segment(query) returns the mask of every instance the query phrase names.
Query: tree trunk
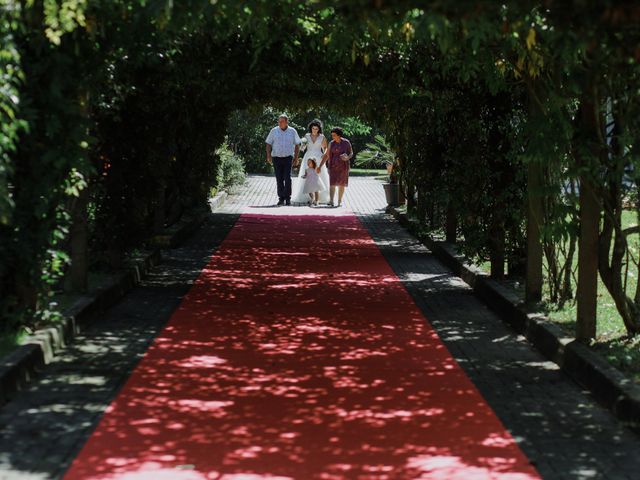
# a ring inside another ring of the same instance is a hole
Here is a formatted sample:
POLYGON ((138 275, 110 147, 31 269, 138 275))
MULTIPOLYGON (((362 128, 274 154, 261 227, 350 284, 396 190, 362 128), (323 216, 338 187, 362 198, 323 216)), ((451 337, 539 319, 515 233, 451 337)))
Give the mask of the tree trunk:
POLYGON ((406 186, 407 184, 407 212, 414 212, 416 207, 415 190, 415 184, 413 180, 407 179, 406 186))
POLYGON ((576 339, 587 342, 596 337, 597 289, 598 269, 598 247, 600 214, 601 210, 599 201, 596 196, 594 187, 589 179, 582 177, 580 183, 580 233, 578 257, 577 317, 576 330, 576 339))
POLYGON ((450 243, 455 244, 457 240, 457 231, 458 227, 456 210, 451 201, 449 201, 447 206, 445 231, 446 235, 446 241, 450 243))
MULTIPOLYGON (((638 281, 636 287, 635 295, 634 296, 634 300, 636 304, 640 305, 640 281, 638 281)), ((636 222, 639 226, 640 224, 640 200, 639 200, 635 207, 636 217, 636 222)), ((640 199, 640 185, 636 185, 636 195, 639 197, 636 197, 640 199)))
POLYGON ((602 231, 600 235, 599 254, 599 272, 605 286, 611 295, 618 311, 629 334, 634 335, 640 332, 639 312, 637 306, 626 294, 623 283, 624 267, 624 260, 627 250, 626 238, 621 232, 621 199, 619 194, 616 199, 619 204, 613 213, 607 208, 605 212, 602 231), (612 241, 614 250, 611 252, 612 241))
POLYGON ((418 192, 417 199, 416 212, 419 222, 425 224, 427 217, 427 200, 428 198, 425 191, 425 188, 422 184, 417 187, 418 192))
MULTIPOLYGON (((559 305, 563 306, 565 302, 574 298, 572 282, 574 269, 573 266, 577 245, 577 237, 570 233, 568 242, 569 242, 568 250, 565 256, 562 272, 563 277, 561 290, 559 298, 559 305)), ((574 199, 576 195, 576 182, 572 180, 569 184, 569 191, 574 199)), ((579 224, 579 214, 571 212, 572 220, 576 225, 579 224)))
POLYGON ((505 271, 505 231, 504 226, 501 222, 497 222, 491 229, 489 243, 490 241, 490 252, 491 274, 492 278, 500 279, 504 277, 505 271))
POLYGON ((612 110, 612 116, 614 121, 613 136, 611 143, 611 155, 607 151, 603 144, 603 164, 607 165, 607 187, 602 193, 604 212, 602 230, 599 237, 599 271, 603 282, 613 299, 627 331, 631 336, 640 332, 639 306, 627 294, 625 281, 627 273, 625 266, 628 251, 627 235, 622 230, 623 197, 624 193, 622 187, 625 167, 624 148, 620 140, 622 133, 621 119, 612 110))
MULTIPOLYGON (((578 249, 578 276, 577 299, 576 340, 588 342, 596 337, 597 311, 599 234, 601 211, 601 206, 595 186, 588 175, 596 170, 591 159, 581 158, 581 151, 588 145, 597 145, 599 136, 598 129, 600 124, 596 108, 597 97, 593 88, 587 88, 581 102, 577 118, 578 123, 575 140, 580 143, 574 147, 574 153, 583 173, 579 178, 580 182, 579 198, 580 210, 580 235, 578 249)), ((597 158, 599 152, 592 152, 597 158)))
POLYGON ((156 200, 154 203, 153 231, 156 233, 160 233, 163 229, 165 224, 165 188, 164 184, 160 184, 157 189, 156 200))
MULTIPOLYGON (((523 245, 516 245, 510 253, 507 258, 507 272, 508 276, 513 277, 517 277, 526 278, 526 265, 527 261, 526 252, 526 245, 522 244, 523 245)), ((514 238, 520 232, 516 232, 516 235, 510 235, 514 238)))
POLYGON ((39 306, 39 300, 38 289, 31 279, 20 272, 16 276, 15 292, 16 292, 18 300, 18 309, 26 314, 25 319, 32 320, 32 316, 39 306))
POLYGON ((89 197, 88 187, 80 191, 78 198, 74 199, 71 212, 72 222, 70 234, 70 244, 71 262, 69 275, 72 291, 77 292, 86 292, 88 288, 88 279, 89 263, 88 246, 89 236, 87 216, 87 208, 89 197))
POLYGON ((573 270, 572 268, 575 255, 577 240, 572 234, 569 239, 569 249, 566 256, 563 274, 563 282, 559 302, 561 306, 567 301, 573 298, 572 278, 573 270))
POLYGON ((544 215, 543 198, 541 193, 543 173, 542 167, 539 163, 531 162, 527 165, 527 253, 525 288, 525 302, 537 302, 542 299, 543 277, 543 250, 542 246, 540 225, 542 224, 544 215))
POLYGON ((435 201, 431 196, 428 201, 427 208, 427 214, 428 224, 430 229, 435 229, 437 224, 436 218, 436 208, 435 201))
POLYGON ((405 205, 406 200, 405 191, 405 184, 404 175, 400 175, 398 178, 399 200, 398 198, 399 204, 400 206, 405 205))
POLYGON ((547 261, 547 271, 548 273, 547 278, 549 294, 549 300, 553 303, 557 303, 559 298, 560 283, 560 279, 558 263, 557 247, 554 241, 545 241, 543 244, 544 255, 547 261))
POLYGON ((543 277, 543 252, 540 227, 543 219, 543 200, 540 190, 542 186, 542 169, 541 165, 532 162, 527 167, 527 259, 525 289, 525 298, 526 302, 536 302, 540 301, 542 297, 543 277))

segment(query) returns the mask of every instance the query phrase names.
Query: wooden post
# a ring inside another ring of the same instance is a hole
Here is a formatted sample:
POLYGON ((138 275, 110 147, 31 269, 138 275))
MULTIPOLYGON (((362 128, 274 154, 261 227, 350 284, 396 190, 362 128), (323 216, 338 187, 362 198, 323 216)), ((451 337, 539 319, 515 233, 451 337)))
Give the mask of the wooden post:
POLYGON ((415 192, 415 185, 414 181, 408 178, 406 183, 407 185, 407 212, 414 212, 416 207, 415 192))
MULTIPOLYGON (((596 337, 597 313, 597 299, 599 251, 599 240, 601 207, 594 184, 587 173, 580 176, 579 198, 580 208, 580 236, 578 246, 578 275, 577 298, 576 339, 580 341, 587 342, 596 337)), ((596 109, 597 96, 592 86, 585 90, 578 113, 578 125, 575 140, 581 143, 574 148, 578 162, 584 171, 593 170, 593 162, 580 157, 581 150, 587 148, 584 143, 598 145, 598 131, 600 123, 596 109)), ((600 152, 594 151, 594 156, 598 156, 600 152)), ((590 148, 601 148, 598 146, 590 148)))
POLYGON ((399 175, 398 178, 398 189, 399 193, 398 194, 399 198, 398 199, 399 205, 405 205, 406 201, 405 190, 404 192, 405 186, 404 175, 399 175))
POLYGON ((505 259, 506 261, 505 248, 506 242, 504 224, 497 219, 495 219, 496 224, 492 226, 490 230, 490 258, 491 270, 490 274, 492 278, 499 279, 504 278, 505 270, 505 259))
POLYGON ((89 261, 88 244, 89 236, 87 216, 88 197, 89 199, 88 186, 79 193, 78 198, 74 199, 71 212, 72 222, 70 233, 70 253, 71 263, 69 273, 71 287, 74 292, 86 292, 88 288, 88 279, 89 261))
POLYGON ((417 195, 416 214, 420 223, 426 224, 427 220, 427 202, 428 198, 425 191, 425 187, 422 185, 417 185, 417 195))
POLYGON ((455 244, 457 240, 457 227, 458 227, 456 210, 451 201, 449 200, 447 207, 446 216, 446 222, 445 229, 446 241, 450 243, 455 244))
POLYGON ((598 259, 598 249, 600 214, 600 205, 597 199, 592 183, 584 177, 580 177, 580 232, 578 258, 577 314, 576 333, 576 339, 587 342, 596 337, 597 299, 598 259))
POLYGON ((163 183, 158 184, 156 192, 156 197, 153 208, 153 227, 154 233, 158 233, 162 232, 164 227, 165 221, 165 187, 163 183))
MULTIPOLYGON (((530 303, 538 302, 542 299, 543 279, 543 253, 541 229, 544 219, 544 207, 542 191, 543 181, 543 165, 538 161, 534 160, 527 163, 527 215, 526 238, 526 255, 525 302, 530 303)), ((531 81, 528 85, 528 111, 530 118, 540 120, 543 114, 539 99, 541 95, 539 85, 531 81)))
POLYGON ((540 228, 543 218, 543 200, 540 190, 542 186, 542 166, 538 163, 530 162, 527 167, 527 254, 525 288, 525 298, 526 302, 536 302, 540 301, 542 297, 543 277, 543 252, 541 240, 541 232, 540 228))

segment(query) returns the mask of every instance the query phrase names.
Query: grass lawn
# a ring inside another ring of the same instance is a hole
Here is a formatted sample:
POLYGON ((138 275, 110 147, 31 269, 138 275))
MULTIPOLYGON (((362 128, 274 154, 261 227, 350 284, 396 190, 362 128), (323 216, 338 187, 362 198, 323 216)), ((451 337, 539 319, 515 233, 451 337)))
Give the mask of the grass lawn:
POLYGON ((351 168, 348 174, 355 176, 377 176, 375 177, 384 176, 388 176, 386 169, 378 169, 356 168, 351 168))
MULTIPOLYGON (((597 312, 597 338, 592 347, 602 355, 613 365, 623 371, 640 384, 640 337, 628 338, 624 326, 611 297, 600 280, 599 285, 597 312)), ((550 308, 548 314, 550 320, 558 324, 568 335, 573 336, 575 332, 576 303, 568 303, 562 309, 550 308)))
MULTIPOLYGON (((592 347, 606 358, 616 367, 622 370, 640 384, 640 338, 631 339, 627 337, 626 329, 614 303, 613 299, 607 290, 600 277, 598 277, 597 328, 597 337, 592 347)), ((547 296, 543 301, 543 307, 550 320, 559 325, 566 334, 571 337, 575 336, 577 306, 575 302, 568 302, 561 308, 550 303, 547 296)), ((628 287, 627 294, 633 297, 637 283, 638 273, 636 266, 631 263, 627 280, 628 287)), ((630 252, 634 258, 639 259, 640 236, 635 234, 628 237, 630 252)), ((637 217, 634 211, 628 210, 623 213, 623 229, 637 224, 637 217)), ((576 291, 577 267, 578 256, 576 251, 573 266, 576 271, 572 283, 574 295, 576 291)), ((479 265, 483 271, 490 272, 490 262, 484 262, 479 265)), ((524 290, 520 289, 522 296, 524 296, 524 290)), ((549 287, 545 283, 545 291, 549 287)))
MULTIPOLYGON (((597 338, 592 348, 598 351, 614 365, 629 374, 635 381, 640 383, 640 338, 631 339, 627 337, 626 330, 613 300, 599 276, 598 281, 597 325, 597 338)), ((569 334, 573 335, 575 331, 576 307, 575 302, 570 302, 560 309, 550 305, 548 313, 550 319, 558 324, 569 334)), ((627 295, 633 298, 638 280, 638 268, 630 261, 627 283, 627 295)), ((635 234, 628 237, 630 253, 637 260, 639 259, 640 245, 640 236, 635 234)), ((635 212, 627 209, 623 214, 622 228, 636 225, 638 220, 635 212)), ((574 259, 574 268, 577 268, 577 253, 574 259)), ((576 288, 576 275, 573 280, 574 293, 576 288)))
MULTIPOLYGON (((597 337, 592 347, 612 364, 640 383, 640 336, 636 338, 628 338, 625 327, 612 298, 599 277, 598 279, 597 328, 597 337)), ((575 333, 576 306, 575 302, 568 302, 561 308, 549 303, 547 297, 541 306, 551 321, 559 325, 568 337, 573 337, 575 333)), ((515 291, 524 299, 524 279, 507 278, 501 283, 515 291)), ((628 280, 628 295, 633 297, 638 279, 638 269, 632 264, 629 269, 628 280)), ((636 234, 628 237, 631 254, 636 260, 640 259, 640 236, 636 234)), ((623 220, 623 228, 637 224, 637 217, 634 211, 624 211, 623 220)), ((490 262, 476 259, 475 263, 483 272, 490 273, 490 262)), ((422 228, 419 233, 426 233, 432 237, 442 239, 442 232, 432 231, 422 228)), ((577 271, 573 279, 573 290, 575 295, 577 271)), ((576 252, 573 265, 576 270, 578 256, 576 252)), ((547 284, 544 290, 548 290, 547 284)))

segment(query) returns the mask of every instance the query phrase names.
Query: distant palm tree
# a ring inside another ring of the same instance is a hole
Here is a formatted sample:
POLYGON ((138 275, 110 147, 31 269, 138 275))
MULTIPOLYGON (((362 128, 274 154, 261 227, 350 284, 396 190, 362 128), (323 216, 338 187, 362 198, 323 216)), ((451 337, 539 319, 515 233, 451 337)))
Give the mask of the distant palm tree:
POLYGON ((358 167, 373 167, 378 165, 382 165, 388 167, 388 169, 394 165, 396 157, 395 153, 382 135, 375 135, 374 139, 374 143, 368 143, 365 150, 360 151, 355 162, 358 167))

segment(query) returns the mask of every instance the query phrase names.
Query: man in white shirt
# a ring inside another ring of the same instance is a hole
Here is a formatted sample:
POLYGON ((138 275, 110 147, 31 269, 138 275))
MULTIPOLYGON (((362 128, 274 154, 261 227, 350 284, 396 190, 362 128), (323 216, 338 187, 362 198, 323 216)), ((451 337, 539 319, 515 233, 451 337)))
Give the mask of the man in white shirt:
POLYGON ((268 135, 266 142, 267 163, 274 165, 277 187, 277 192, 279 199, 278 206, 284 205, 290 205, 291 191, 291 171, 292 165, 298 165, 301 140, 296 130, 288 125, 288 119, 287 115, 281 114, 278 120, 278 126, 273 128, 268 135))

